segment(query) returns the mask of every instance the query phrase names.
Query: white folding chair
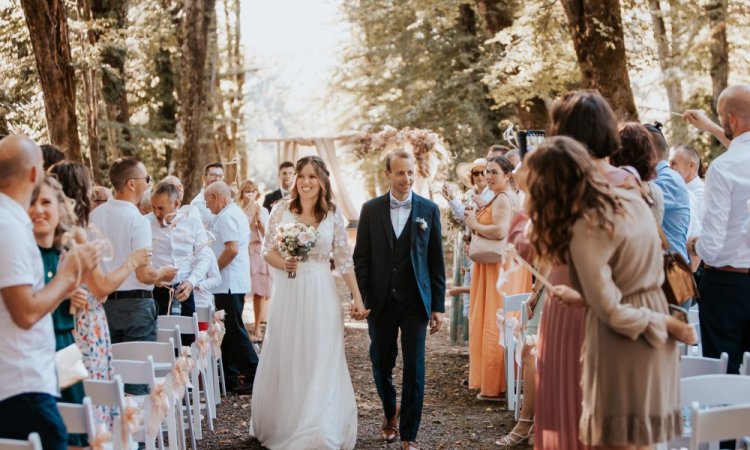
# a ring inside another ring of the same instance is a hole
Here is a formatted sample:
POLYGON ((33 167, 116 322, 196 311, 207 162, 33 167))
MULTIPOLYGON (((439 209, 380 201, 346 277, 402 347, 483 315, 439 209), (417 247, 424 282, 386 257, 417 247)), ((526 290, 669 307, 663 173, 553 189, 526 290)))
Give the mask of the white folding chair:
MULTIPOLYGON (((146 361, 121 360, 113 359, 112 364, 114 373, 121 376, 124 382, 131 384, 147 385, 151 392, 156 386, 153 358, 149 356, 146 361)), ((152 409, 151 399, 149 395, 144 395, 140 396, 129 396, 143 407, 144 435, 147 450, 152 450, 154 447, 154 439, 157 439, 160 449, 164 449, 163 433, 161 429, 157 430, 156 436, 150 436, 146 430, 146 426, 151 419, 152 409)), ((166 421, 169 443, 172 448, 179 446, 177 435, 174 410, 174 406, 168 403, 169 411, 166 418, 162 419, 162 424, 166 421)))
POLYGON ((516 372, 515 353, 517 344, 514 338, 513 331, 513 327, 507 325, 509 318, 512 313, 519 313, 523 316, 523 303, 529 298, 530 293, 518 294, 505 297, 503 310, 506 318, 506 325, 504 333, 504 341, 506 345, 505 354, 506 388, 506 409, 515 411, 516 405, 518 402, 518 389, 516 385, 516 372))
POLYGON ((61 402, 57 403, 58 410, 66 427, 68 434, 86 434, 88 438, 88 443, 93 443, 96 437, 96 421, 94 415, 94 408, 90 397, 84 397, 81 405, 61 402))
POLYGON ((722 440, 737 439, 736 449, 744 448, 741 440, 750 435, 750 403, 706 409, 701 409, 699 402, 693 402, 692 407, 692 431, 690 439, 690 450, 699 450, 701 443, 709 442, 718 448, 718 441, 722 440))
POLYGON ((7 439, 0 439, 0 450, 43 450, 40 437, 37 433, 31 433, 26 441, 21 440, 7 439))
MULTIPOLYGON (((681 378, 680 387, 681 407, 689 410, 695 402, 702 407, 710 407, 750 403, 750 377, 733 374, 715 374, 681 378)), ((690 423, 690 430, 686 429, 681 438, 676 438, 669 442, 668 449, 687 447, 692 436, 693 423, 690 423)), ((709 449, 718 449, 718 442, 709 444, 709 449)))
POLYGON ((137 441, 134 441, 140 433, 135 430, 136 436, 131 433, 125 434, 125 444, 122 443, 123 428, 122 419, 122 415, 125 407, 124 384, 121 377, 115 374, 112 380, 100 380, 88 379, 83 381, 85 395, 91 399, 94 406, 105 406, 117 411, 117 415, 114 417, 111 430, 113 437, 113 450, 118 450, 138 448, 137 441))
POLYGON ((680 361, 680 376, 681 378, 715 374, 727 374, 728 358, 728 353, 722 352, 719 359, 693 356, 681 356, 680 361))
POLYGON ((692 306, 688 311, 688 323, 692 323, 691 324, 700 322, 699 317, 699 311, 698 306, 692 306))
MULTIPOLYGON (((516 381, 515 385, 516 389, 515 394, 516 399, 514 411, 514 416, 516 421, 519 420, 521 404, 523 400, 524 390, 523 376, 524 360, 522 355, 519 362, 516 366, 516 376, 515 374, 516 381)), ((528 319, 527 304, 528 296, 527 299, 522 302, 521 311, 521 338, 519 344, 523 350, 527 334, 526 330, 528 319)))
MULTIPOLYGON (((212 350, 212 358, 213 362, 212 369, 212 376, 214 380, 214 396, 217 405, 221 403, 221 397, 227 395, 225 377, 223 368, 223 364, 221 356, 216 356, 212 350)), ((199 322, 208 322, 210 327, 213 322, 215 314, 215 309, 212 304, 211 306, 201 307, 196 307, 196 314, 197 312, 199 322)))
MULTIPOLYGON (((157 383, 164 381, 164 377, 172 370, 176 360, 175 353, 175 337, 168 337, 165 342, 155 342, 135 341, 112 344, 112 358, 118 360, 147 361, 150 356, 153 360, 155 373, 157 383)), ((188 398, 189 389, 186 385, 184 398, 185 403, 183 411, 183 400, 174 397, 174 411, 176 415, 175 419, 178 426, 178 432, 179 444, 181 448, 186 448, 185 418, 192 439, 191 448, 196 449, 196 444, 193 435, 192 415, 188 398)), ((181 342, 177 334, 177 343, 181 342)), ((179 328, 173 331, 179 333, 179 328)))
POLYGON ((750 352, 745 352, 743 355, 743 362, 742 364, 740 373, 746 376, 750 376, 750 352))
MULTIPOLYGON (((196 439, 202 439, 202 418, 203 410, 205 410, 207 426, 210 431, 214 431, 214 426, 213 422, 216 417, 216 404, 213 398, 214 387, 213 386, 212 371, 200 368, 197 363, 191 375, 192 393, 191 399, 193 407, 193 429, 196 439), (203 395, 204 401, 201 401, 201 394, 203 395), (199 379, 203 380, 202 385, 199 379)), ((157 317, 157 329, 165 329, 178 327, 182 334, 193 335, 197 338, 199 333, 197 312, 192 317, 174 316, 170 316, 162 315, 157 317)), ((198 348, 194 342, 191 346, 191 353, 195 361, 198 362, 198 348)))

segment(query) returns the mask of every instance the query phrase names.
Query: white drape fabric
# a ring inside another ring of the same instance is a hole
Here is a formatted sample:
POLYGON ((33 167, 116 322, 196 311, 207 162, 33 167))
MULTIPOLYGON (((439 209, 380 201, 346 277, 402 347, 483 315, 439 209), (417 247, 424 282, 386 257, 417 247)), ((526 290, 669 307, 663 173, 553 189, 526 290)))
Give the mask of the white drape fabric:
POLYGON ((336 202, 341 209, 345 217, 350 221, 357 220, 359 215, 359 210, 354 204, 345 188, 346 186, 336 155, 335 141, 331 138, 314 139, 314 143, 319 155, 326 164, 331 175, 331 183, 336 202))

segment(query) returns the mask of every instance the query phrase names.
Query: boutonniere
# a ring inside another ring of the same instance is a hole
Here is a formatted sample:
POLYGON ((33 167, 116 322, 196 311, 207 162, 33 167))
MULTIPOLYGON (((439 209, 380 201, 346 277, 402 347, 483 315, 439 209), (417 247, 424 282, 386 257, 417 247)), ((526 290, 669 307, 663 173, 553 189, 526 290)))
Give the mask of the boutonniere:
POLYGON ((417 217, 416 219, 416 223, 418 224, 420 231, 424 231, 427 230, 428 226, 428 225, 425 219, 421 217, 417 217))

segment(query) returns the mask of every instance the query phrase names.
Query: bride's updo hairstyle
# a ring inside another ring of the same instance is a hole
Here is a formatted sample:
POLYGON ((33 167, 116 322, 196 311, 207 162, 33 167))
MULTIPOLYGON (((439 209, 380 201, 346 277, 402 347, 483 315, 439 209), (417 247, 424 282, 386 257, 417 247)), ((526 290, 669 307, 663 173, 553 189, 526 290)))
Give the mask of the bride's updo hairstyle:
MULTIPOLYGON (((320 187, 320 191, 313 212, 317 222, 323 221, 328 213, 335 211, 335 205, 332 201, 332 191, 329 177, 329 173, 323 160, 317 156, 307 156, 298 160, 295 167, 295 177, 299 175, 304 168, 308 165, 312 165, 318 179, 320 187)), ((295 178, 295 184, 290 193, 290 211, 296 214, 302 214, 302 208, 295 178)))

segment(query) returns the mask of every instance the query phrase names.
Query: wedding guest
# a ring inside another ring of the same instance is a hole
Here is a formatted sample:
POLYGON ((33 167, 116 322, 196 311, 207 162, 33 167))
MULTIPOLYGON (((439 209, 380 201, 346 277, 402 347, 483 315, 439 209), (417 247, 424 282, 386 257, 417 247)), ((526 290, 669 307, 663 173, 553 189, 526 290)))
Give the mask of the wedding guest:
POLYGON ((152 212, 151 197, 151 190, 147 189, 143 194, 138 204, 138 208, 141 214, 145 216, 152 212))
POLYGON ((660 224, 663 219, 664 213, 664 195, 660 187, 655 183, 657 158, 650 132, 642 125, 635 122, 620 125, 619 132, 621 147, 612 154, 609 160, 612 164, 629 171, 634 170, 641 182, 646 195, 653 200, 651 207, 660 224))
POLYGON ((269 217, 268 210, 258 203, 259 195, 257 185, 250 180, 245 180, 240 186, 239 191, 238 204, 245 213, 250 224, 251 235, 249 244, 251 291, 254 312, 255 326, 253 339, 258 342, 262 341, 262 329, 266 325, 268 314, 268 302, 272 289, 272 280, 270 270, 262 255, 262 248, 269 217))
POLYGON ((691 344, 697 340, 692 326, 670 316, 661 286, 664 279, 661 243, 655 221, 642 219, 651 214, 640 193, 612 187, 601 174, 583 146, 568 137, 553 137, 541 144, 524 162, 527 172, 529 214, 534 225, 531 231, 531 240, 537 253, 557 264, 569 262, 572 283, 576 291, 565 285, 556 285, 549 303, 561 303, 569 308, 584 309, 586 315, 582 362, 583 411, 580 420, 580 443, 593 447, 647 446, 668 441, 682 431, 679 395, 678 353, 675 338, 691 344))
POLYGON ((105 203, 112 198, 112 193, 110 189, 103 186, 93 186, 92 191, 92 210, 100 206, 105 203))
MULTIPOLYGON (((46 177, 39 188, 34 191, 29 212, 33 227, 34 236, 42 256, 45 284, 49 283, 56 274, 63 245, 63 234, 74 226, 74 218, 70 209, 66 204, 66 199, 58 182, 50 177, 46 177)), ((61 350, 73 344, 74 319, 70 308, 80 308, 85 305, 87 292, 79 287, 52 312, 53 327, 55 332, 55 352, 61 350)), ((67 403, 82 403, 84 395, 83 384, 79 382, 61 391, 60 400, 67 403)), ((85 435, 68 435, 68 445, 84 447, 88 445, 85 435)))
MULTIPOLYGON (((110 167, 109 176, 116 193, 113 198, 90 213, 90 222, 111 243, 113 250, 112 259, 102 261, 102 269, 106 272, 113 272, 122 266, 134 251, 144 248, 150 248, 152 244, 151 228, 147 219, 141 214, 136 206, 150 184, 151 179, 143 163, 134 157, 122 157, 115 160, 110 167)), ((167 267, 155 268, 149 258, 147 263, 141 265, 131 274, 125 280, 116 291, 110 293, 104 307, 109 325, 112 343, 135 341, 155 341, 157 312, 152 293, 154 285, 168 282, 173 279, 177 271, 176 267, 167 267)))
POLYGON ((501 156, 505 156, 511 149, 506 146, 498 144, 494 144, 489 147, 487 152, 486 159, 489 160, 495 157, 501 156))
POLYGON ((701 225, 704 213, 704 183, 701 177, 703 174, 701 160, 700 156, 694 148, 690 146, 683 145, 676 148, 670 160, 670 168, 678 172, 685 182, 689 192, 690 192, 691 218, 688 234, 689 239, 700 235, 701 225))
POLYGON ((444 185, 441 193, 448 202, 450 209, 458 220, 463 222, 464 218, 464 211, 467 206, 471 208, 483 206, 492 199, 494 195, 491 190, 487 188, 487 184, 484 171, 487 161, 483 158, 479 158, 470 163, 459 163, 456 168, 457 177, 468 189, 460 199, 456 192, 447 185, 444 185))
MULTIPOLYGON (((199 251, 205 247, 208 240, 201 221, 196 218, 188 216, 178 216, 179 192, 175 185, 163 181, 156 185, 151 196, 152 212, 146 216, 151 228, 152 238, 152 261, 155 267, 177 266, 176 276, 163 286, 154 286, 153 295, 157 305, 159 315, 171 315, 170 306, 177 302, 180 306, 180 316, 192 317, 195 311, 194 288, 209 269, 210 256, 199 251)), ((183 345, 190 345, 194 338, 183 338, 183 345)))
MULTIPOLYGON (((537 355, 537 382, 535 414, 535 445, 545 449, 571 449, 584 448, 579 440, 578 426, 581 415, 581 347, 584 336, 584 311, 579 308, 565 308, 557 302, 545 301, 541 317, 537 355)), ((561 135, 570 137, 584 145, 598 171, 613 186, 637 188, 637 181, 631 173, 611 165, 607 160, 620 146, 616 117, 608 103, 596 90, 578 90, 566 94, 554 104, 551 113, 551 136, 561 135)), ((563 261, 552 266, 549 277, 554 284, 570 284, 568 266, 563 261)))
POLYGON ((661 129, 661 124, 657 122, 653 125, 649 124, 644 125, 651 133, 658 161, 656 166, 657 174, 655 182, 662 190, 664 195, 664 217, 662 221, 662 228, 672 251, 681 254, 686 262, 690 261, 687 252, 687 240, 691 217, 690 196, 684 181, 678 173, 669 167, 668 161, 669 157, 669 147, 661 129))
POLYGON ((279 188, 273 191, 266 196, 263 202, 263 206, 269 213, 274 205, 280 200, 288 197, 294 183, 295 164, 290 161, 284 161, 279 166, 278 176, 279 182, 279 188))
POLYGON ((750 84, 738 84, 727 88, 719 96, 717 110, 725 135, 730 141, 727 151, 714 160, 707 171, 705 189, 705 213, 700 236, 691 240, 689 244, 690 252, 702 258, 704 271, 700 284, 700 319, 703 356, 717 358, 723 351, 729 354, 728 373, 738 373, 744 352, 750 351, 750 262, 750 248, 745 244, 743 229, 747 222, 747 203, 750 198, 750 106, 750 84))
POLYGON ((207 208, 204 194, 207 187, 217 181, 223 181, 225 177, 223 164, 219 162, 214 162, 205 166, 204 169, 202 179, 202 189, 193 199, 190 204, 199 211, 204 226, 207 230, 211 228, 212 221, 214 218, 209 209, 207 208))
MULTIPOLYGON (((219 286, 222 282, 221 275, 216 259, 209 246, 201 250, 202 257, 206 257, 209 262, 209 266, 207 272, 201 275, 201 280, 195 286, 193 291, 196 308, 213 306, 215 308, 214 297, 212 293, 213 289, 219 286)), ((207 331, 209 326, 209 322, 199 322, 199 331, 207 331)))
POLYGON ((216 308, 226 312, 225 322, 226 334, 221 344, 222 358, 227 387, 242 395, 252 393, 252 386, 258 362, 258 358, 249 339, 242 318, 245 295, 251 291, 249 248, 249 243, 251 232, 247 217, 236 203, 232 202, 231 189, 225 182, 218 181, 207 187, 204 193, 206 205, 215 216, 211 230, 215 238, 211 246, 221 273, 222 283, 213 290, 216 308), (240 384, 240 376, 244 376, 244 384, 240 384))
MULTIPOLYGON (((474 263, 472 270, 472 277, 470 289, 469 324, 469 389, 480 389, 478 400, 498 400, 506 388, 504 354, 504 348, 498 345, 500 336, 496 316, 497 310, 503 308, 503 296, 497 288, 500 267, 500 263, 474 263)), ((493 197, 487 206, 475 211, 466 212, 465 223, 472 232, 472 240, 478 236, 495 241, 499 247, 505 242, 514 213, 519 206, 519 200, 512 187, 511 179, 513 168, 512 164, 504 157, 496 157, 489 160, 485 169, 488 187, 493 193, 493 197)), ((525 271, 520 270, 513 273, 502 290, 509 295, 525 292, 530 288, 530 278, 525 271)))
MULTIPOLYGON (((104 273, 99 264, 83 279, 82 289, 87 292, 83 306, 77 308, 73 316, 75 323, 73 337, 82 354, 82 359, 91 379, 111 380, 113 375, 110 331, 103 304, 109 294, 115 291, 136 268, 148 262, 149 252, 144 248, 132 252, 122 265, 112 272, 104 273)), ((55 164, 47 172, 59 182, 66 197, 73 201, 73 213, 77 224, 84 228, 88 226, 90 213, 93 209, 91 173, 86 165, 76 162, 65 161, 55 164)), ((111 409, 97 405, 96 412, 101 422, 110 423, 112 419, 111 409)), ((85 242, 85 237, 81 234, 76 234, 77 243, 85 242)), ((58 307, 57 313, 69 313, 68 309, 58 307)), ((91 238, 98 238, 95 234, 91 238)))
POLYGON ((44 160, 44 168, 45 172, 53 165, 61 161, 65 160, 65 156, 64 152, 60 150, 57 146, 50 144, 43 144, 39 146, 41 148, 44 160))
POLYGON ((520 164, 521 163, 520 152, 518 149, 513 149, 508 152, 507 152, 505 156, 511 163, 514 167, 515 168, 517 168, 520 164))
POLYGON ((178 177, 170 175, 171 176, 164 177, 161 181, 174 185, 177 189, 179 196, 178 195, 179 207, 179 215, 187 215, 202 221, 201 213, 198 208, 190 204, 183 204, 184 196, 184 187, 181 181, 178 177))
POLYGON ((0 240, 0 368, 0 438, 26 440, 31 432, 39 433, 44 450, 67 449, 67 432, 54 398, 58 395, 57 377, 54 359, 55 338, 51 313, 76 289, 78 280, 94 268, 101 257, 101 249, 92 243, 73 247, 59 263, 56 274, 46 285, 42 258, 34 236, 32 222, 27 212, 33 192, 40 185, 44 175, 42 152, 36 144, 25 136, 11 135, 0 140, 0 234, 6 238, 0 240))

